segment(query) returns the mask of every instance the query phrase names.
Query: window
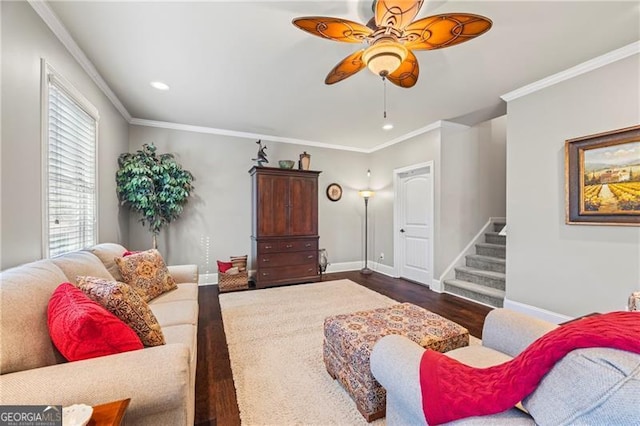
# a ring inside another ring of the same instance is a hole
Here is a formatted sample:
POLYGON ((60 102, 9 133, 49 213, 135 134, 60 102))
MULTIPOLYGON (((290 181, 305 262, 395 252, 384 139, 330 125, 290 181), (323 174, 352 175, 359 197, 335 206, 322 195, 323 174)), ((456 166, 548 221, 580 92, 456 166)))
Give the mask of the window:
POLYGON ((44 257, 51 257, 90 246, 97 243, 97 181, 96 160, 98 112, 78 91, 61 77, 43 60, 43 89, 44 191, 44 257))

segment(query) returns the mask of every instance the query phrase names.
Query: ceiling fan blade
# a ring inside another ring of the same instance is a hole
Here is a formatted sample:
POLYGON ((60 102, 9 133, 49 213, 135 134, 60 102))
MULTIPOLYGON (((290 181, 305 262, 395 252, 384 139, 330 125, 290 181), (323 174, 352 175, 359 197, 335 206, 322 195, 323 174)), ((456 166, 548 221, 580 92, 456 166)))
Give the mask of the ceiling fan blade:
POLYGON ((413 53, 409 50, 406 58, 397 70, 387 76, 387 79, 394 84, 400 87, 407 88, 413 87, 417 83, 419 72, 419 65, 417 59, 413 53))
POLYGON ((408 49, 419 50, 432 50, 451 46, 462 43, 483 34, 489 30, 492 25, 492 21, 485 17, 472 14, 457 13, 453 14, 448 14, 436 15, 421 19, 407 26, 404 37, 405 45, 408 49))
POLYGON ((378 27, 392 27, 398 30, 402 30, 410 24, 417 15, 423 3, 423 0, 377 0, 375 4, 375 22, 378 27))
POLYGON ((335 41, 353 43, 363 43, 373 32, 373 30, 361 24, 351 21, 339 18, 325 17, 301 17, 293 20, 292 23, 299 28, 313 35, 335 41))
POLYGON ((365 49, 362 49, 348 56, 339 63, 330 71, 325 80, 325 83, 329 85, 339 82, 358 72, 366 66, 362 59, 362 55, 365 49))

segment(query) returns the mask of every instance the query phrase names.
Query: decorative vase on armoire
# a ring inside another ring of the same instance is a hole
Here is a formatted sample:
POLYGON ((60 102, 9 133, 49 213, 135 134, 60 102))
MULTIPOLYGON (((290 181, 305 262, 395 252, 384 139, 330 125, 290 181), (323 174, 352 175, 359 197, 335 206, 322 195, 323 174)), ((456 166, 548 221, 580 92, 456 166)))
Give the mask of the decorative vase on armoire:
POLYGON ((266 167, 253 167, 249 172, 252 179, 252 243, 251 270, 255 271, 252 278, 257 288, 269 287, 278 285, 320 281, 318 266, 318 177, 320 171, 290 170, 266 167))
POLYGON ((310 168, 310 163, 311 155, 304 151, 299 157, 299 163, 300 167, 298 167, 302 170, 309 170, 310 168))

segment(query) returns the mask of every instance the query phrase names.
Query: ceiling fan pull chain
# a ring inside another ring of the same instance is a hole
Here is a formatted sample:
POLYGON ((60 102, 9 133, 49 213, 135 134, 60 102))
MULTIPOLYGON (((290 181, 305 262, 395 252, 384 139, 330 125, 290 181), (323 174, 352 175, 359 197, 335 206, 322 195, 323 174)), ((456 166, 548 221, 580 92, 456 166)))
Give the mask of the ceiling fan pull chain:
POLYGON ((383 118, 385 119, 387 118, 386 103, 387 105, 386 98, 386 78, 384 77, 382 77, 383 83, 383 118))

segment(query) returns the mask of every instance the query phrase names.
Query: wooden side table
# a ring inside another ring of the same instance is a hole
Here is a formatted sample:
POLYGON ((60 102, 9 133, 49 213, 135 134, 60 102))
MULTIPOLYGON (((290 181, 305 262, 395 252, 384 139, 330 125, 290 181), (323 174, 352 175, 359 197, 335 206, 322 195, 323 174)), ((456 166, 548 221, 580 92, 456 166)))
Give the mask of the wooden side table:
POLYGON ((119 426, 130 402, 130 398, 98 405, 93 407, 93 413, 88 425, 91 426, 119 426))

